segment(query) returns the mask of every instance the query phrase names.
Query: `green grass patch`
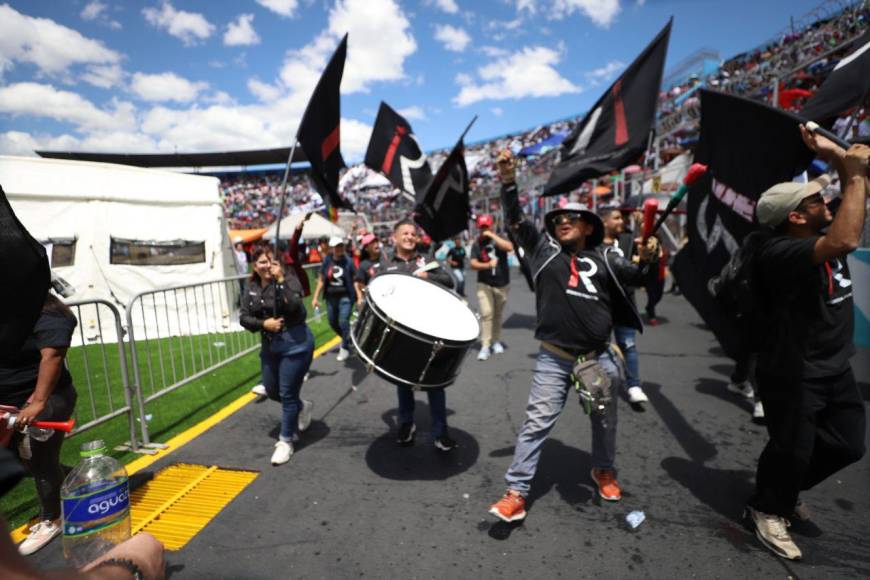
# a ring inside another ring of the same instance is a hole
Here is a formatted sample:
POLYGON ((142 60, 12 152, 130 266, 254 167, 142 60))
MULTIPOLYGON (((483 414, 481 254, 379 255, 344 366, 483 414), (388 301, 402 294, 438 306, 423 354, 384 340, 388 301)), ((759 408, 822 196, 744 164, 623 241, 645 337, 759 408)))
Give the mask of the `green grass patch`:
MULTIPOLYGON (((260 370, 258 350, 240 358, 147 404, 146 411, 148 430, 152 441, 163 442, 184 431, 220 410, 259 382, 260 370)), ((217 333, 195 337, 174 337, 157 340, 137 341, 144 397, 208 366, 230 353, 240 352, 250 345, 259 345, 259 334, 240 333, 217 333), (163 371, 159 370, 162 355, 163 371), (175 375, 170 369, 175 363, 175 375)), ((124 405, 122 374, 116 345, 92 344, 69 349, 67 362, 79 395, 76 407, 76 418, 79 425, 124 405)), ((100 438, 111 448, 129 441, 129 421, 125 414, 66 439, 61 454, 62 463, 71 467, 78 463, 80 444, 100 438)), ((39 508, 32 479, 26 478, 0 500, 0 510, 12 530, 38 514, 39 508)), ((335 336, 324 315, 320 318, 309 322, 318 348, 335 336)), ((111 450, 111 454, 123 464, 129 463, 139 455, 111 450)), ((310 299, 306 299, 306 305, 311 314, 310 299)), ((137 438, 139 433, 137 418, 137 438)))

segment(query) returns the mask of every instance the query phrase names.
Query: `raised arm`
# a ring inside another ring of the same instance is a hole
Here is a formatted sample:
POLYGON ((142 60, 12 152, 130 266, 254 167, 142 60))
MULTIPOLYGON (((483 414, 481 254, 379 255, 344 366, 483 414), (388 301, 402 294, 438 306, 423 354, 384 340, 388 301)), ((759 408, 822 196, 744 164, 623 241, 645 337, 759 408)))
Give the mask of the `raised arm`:
POLYGON ((510 151, 506 150, 499 154, 497 161, 498 172, 501 183, 501 199, 505 223, 519 244, 527 255, 532 255, 540 239, 541 235, 532 223, 523 217, 518 198, 518 189, 516 183, 516 163, 510 151))

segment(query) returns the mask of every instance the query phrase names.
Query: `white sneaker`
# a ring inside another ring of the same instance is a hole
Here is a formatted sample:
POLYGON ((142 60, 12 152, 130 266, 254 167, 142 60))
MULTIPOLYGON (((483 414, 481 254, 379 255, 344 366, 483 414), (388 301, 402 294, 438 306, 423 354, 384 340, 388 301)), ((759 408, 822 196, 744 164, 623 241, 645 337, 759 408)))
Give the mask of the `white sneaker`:
POLYGON ((631 386, 627 390, 628 399, 630 403, 639 403, 648 402, 648 398, 643 391, 640 386, 631 386))
POLYGON ((310 376, 310 372, 306 372, 306 373, 303 378, 303 382, 307 382, 309 380, 310 376))
POLYGON ((762 402, 760 400, 755 402, 752 415, 753 419, 764 419, 765 415, 762 402))
POLYGON ((59 520, 52 521, 48 520, 37 523, 29 529, 29 533, 27 537, 18 547, 19 553, 24 556, 32 554, 39 550, 51 541, 51 540, 62 532, 62 528, 59 524, 59 520))
POLYGON ((265 386, 261 384, 258 384, 251 389, 251 393, 260 396, 267 396, 267 392, 265 386))
POLYGON ((349 357, 350 354, 348 350, 341 347, 338 354, 336 359, 338 362, 342 362, 346 361, 349 357))
POLYGON ((492 348, 492 353, 495 354, 501 354, 505 352, 504 344, 499 341, 493 343, 492 348))
POLYGON ((294 451, 292 443, 279 440, 275 445, 275 450, 271 458, 272 465, 280 465, 288 462, 294 451))
POLYGON ((781 557, 794 560, 803 557, 800 549, 796 546, 787 530, 788 521, 782 517, 757 511, 751 507, 746 508, 756 528, 756 535, 763 544, 775 554, 781 557))
POLYGON ((314 405, 313 401, 306 400, 302 400, 302 407, 298 416, 298 430, 300 433, 305 431, 310 427, 314 405))
POLYGON ((729 383, 727 387, 728 391, 738 394, 748 399, 752 399, 755 393, 752 385, 746 382, 742 382, 738 383, 729 383))
POLYGON ((479 361, 485 361, 489 359, 491 355, 491 351, 489 347, 482 347, 479 352, 477 359, 479 361))

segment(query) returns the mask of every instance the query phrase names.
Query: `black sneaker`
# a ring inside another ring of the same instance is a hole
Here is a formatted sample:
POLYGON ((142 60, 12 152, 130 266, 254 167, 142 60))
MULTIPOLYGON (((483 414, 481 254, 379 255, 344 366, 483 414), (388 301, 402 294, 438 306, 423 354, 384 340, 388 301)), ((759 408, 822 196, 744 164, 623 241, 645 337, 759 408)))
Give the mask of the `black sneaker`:
POLYGON ((401 446, 410 446, 414 444, 414 441, 416 429, 415 425, 413 423, 409 424, 401 425, 398 433, 396 443, 401 446))
POLYGON ((447 435, 445 434, 440 437, 436 438, 434 442, 435 447, 441 451, 446 452, 450 452, 459 445, 447 435))

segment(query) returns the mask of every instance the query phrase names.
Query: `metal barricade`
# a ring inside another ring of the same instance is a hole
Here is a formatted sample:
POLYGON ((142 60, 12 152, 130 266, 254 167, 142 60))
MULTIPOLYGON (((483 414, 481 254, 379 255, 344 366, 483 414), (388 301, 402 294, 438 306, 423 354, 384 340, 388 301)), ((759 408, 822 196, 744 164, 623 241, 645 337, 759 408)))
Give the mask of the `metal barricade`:
POLYGON ((73 433, 80 433, 120 416, 126 414, 128 419, 131 448, 135 451, 139 449, 135 429, 135 415, 133 408, 121 315, 115 305, 105 300, 68 301, 68 306, 76 317, 78 323, 73 338, 73 343, 66 356, 65 363, 70 371, 78 394, 76 409, 77 424, 73 433))
POLYGON ((139 293, 130 300, 126 308, 126 319, 132 371, 131 375, 134 403, 139 420, 142 447, 160 447, 150 441, 145 405, 259 349, 261 340, 259 333, 252 333, 242 328, 239 321, 240 301, 243 289, 248 282, 247 277, 239 275, 207 282, 156 289, 139 293))

